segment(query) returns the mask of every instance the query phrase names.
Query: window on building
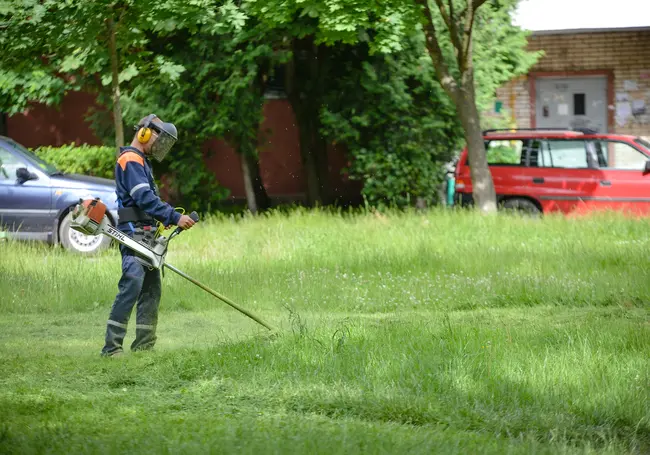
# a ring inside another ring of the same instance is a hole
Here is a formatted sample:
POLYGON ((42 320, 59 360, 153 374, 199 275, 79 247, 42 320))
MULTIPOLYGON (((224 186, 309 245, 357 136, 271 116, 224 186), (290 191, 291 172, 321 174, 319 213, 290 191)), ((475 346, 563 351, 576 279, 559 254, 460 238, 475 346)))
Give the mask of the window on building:
POLYGON ((523 140, 495 140, 486 142, 486 151, 488 163, 490 165, 499 165, 520 166, 524 164, 525 160, 525 154, 522 160, 522 153, 524 149, 524 145, 523 140))
POLYGON ((577 93, 575 94, 574 95, 574 115, 577 116, 582 116, 586 115, 586 101, 585 94, 583 93, 577 93))
POLYGON ((602 140, 594 143, 598 157, 600 168, 627 170, 644 170, 646 162, 649 158, 632 146, 626 143, 622 142, 602 140))

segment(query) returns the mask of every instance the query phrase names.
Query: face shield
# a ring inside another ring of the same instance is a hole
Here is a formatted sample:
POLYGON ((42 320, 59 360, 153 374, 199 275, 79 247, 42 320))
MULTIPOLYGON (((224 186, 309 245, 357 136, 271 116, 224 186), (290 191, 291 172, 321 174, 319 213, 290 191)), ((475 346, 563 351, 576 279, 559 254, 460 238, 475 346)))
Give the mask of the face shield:
POLYGON ((151 154, 157 161, 161 162, 171 149, 177 140, 177 128, 171 123, 166 123, 152 123, 150 127, 156 134, 157 136, 151 146, 151 154))

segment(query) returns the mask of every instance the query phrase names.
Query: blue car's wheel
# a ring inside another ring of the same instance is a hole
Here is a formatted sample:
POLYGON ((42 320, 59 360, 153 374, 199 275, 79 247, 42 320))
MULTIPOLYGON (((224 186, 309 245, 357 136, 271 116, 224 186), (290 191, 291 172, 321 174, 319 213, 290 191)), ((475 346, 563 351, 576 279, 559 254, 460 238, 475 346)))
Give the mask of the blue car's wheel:
POLYGON ((104 235, 93 236, 85 235, 75 230, 70 227, 72 214, 70 211, 63 219, 60 225, 59 232, 59 238, 62 246, 68 250, 76 253, 89 255, 97 253, 106 249, 110 246, 111 238, 104 235))

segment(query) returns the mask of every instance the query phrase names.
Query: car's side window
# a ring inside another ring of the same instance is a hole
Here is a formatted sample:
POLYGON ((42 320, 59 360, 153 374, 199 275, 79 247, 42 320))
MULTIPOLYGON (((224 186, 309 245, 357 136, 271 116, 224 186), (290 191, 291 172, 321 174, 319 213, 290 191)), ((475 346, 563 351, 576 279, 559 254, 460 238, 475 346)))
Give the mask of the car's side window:
POLYGON ((586 144, 584 140, 575 140, 549 139, 540 141, 533 141, 533 146, 531 149, 530 166, 539 167, 565 168, 576 169, 585 169, 590 168, 589 161, 587 155, 586 144))
POLYGON ((0 147, 0 180, 9 180, 13 181, 16 180, 16 169, 23 167, 26 165, 13 155, 4 149, 0 147))
POLYGON ((601 140, 594 143, 598 154, 600 167, 602 168, 626 170, 643 170, 646 162, 649 158, 638 150, 627 143, 615 141, 601 140))
POLYGON ((497 165, 520 166, 525 164, 524 144, 522 140, 517 139, 515 140, 493 140, 486 142, 486 148, 487 160, 489 165, 497 165))

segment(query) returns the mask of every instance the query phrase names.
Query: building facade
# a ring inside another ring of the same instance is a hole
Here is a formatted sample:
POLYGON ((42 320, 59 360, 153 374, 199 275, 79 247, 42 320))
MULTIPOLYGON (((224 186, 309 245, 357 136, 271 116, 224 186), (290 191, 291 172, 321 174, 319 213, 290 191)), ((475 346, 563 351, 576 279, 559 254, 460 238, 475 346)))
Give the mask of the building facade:
POLYGON ((512 125, 521 128, 589 128, 605 133, 631 134, 646 137, 650 135, 650 50, 650 27, 621 29, 592 29, 533 32, 529 39, 528 49, 545 53, 527 75, 516 79, 497 90, 497 105, 503 106, 506 115, 512 116, 512 125))

